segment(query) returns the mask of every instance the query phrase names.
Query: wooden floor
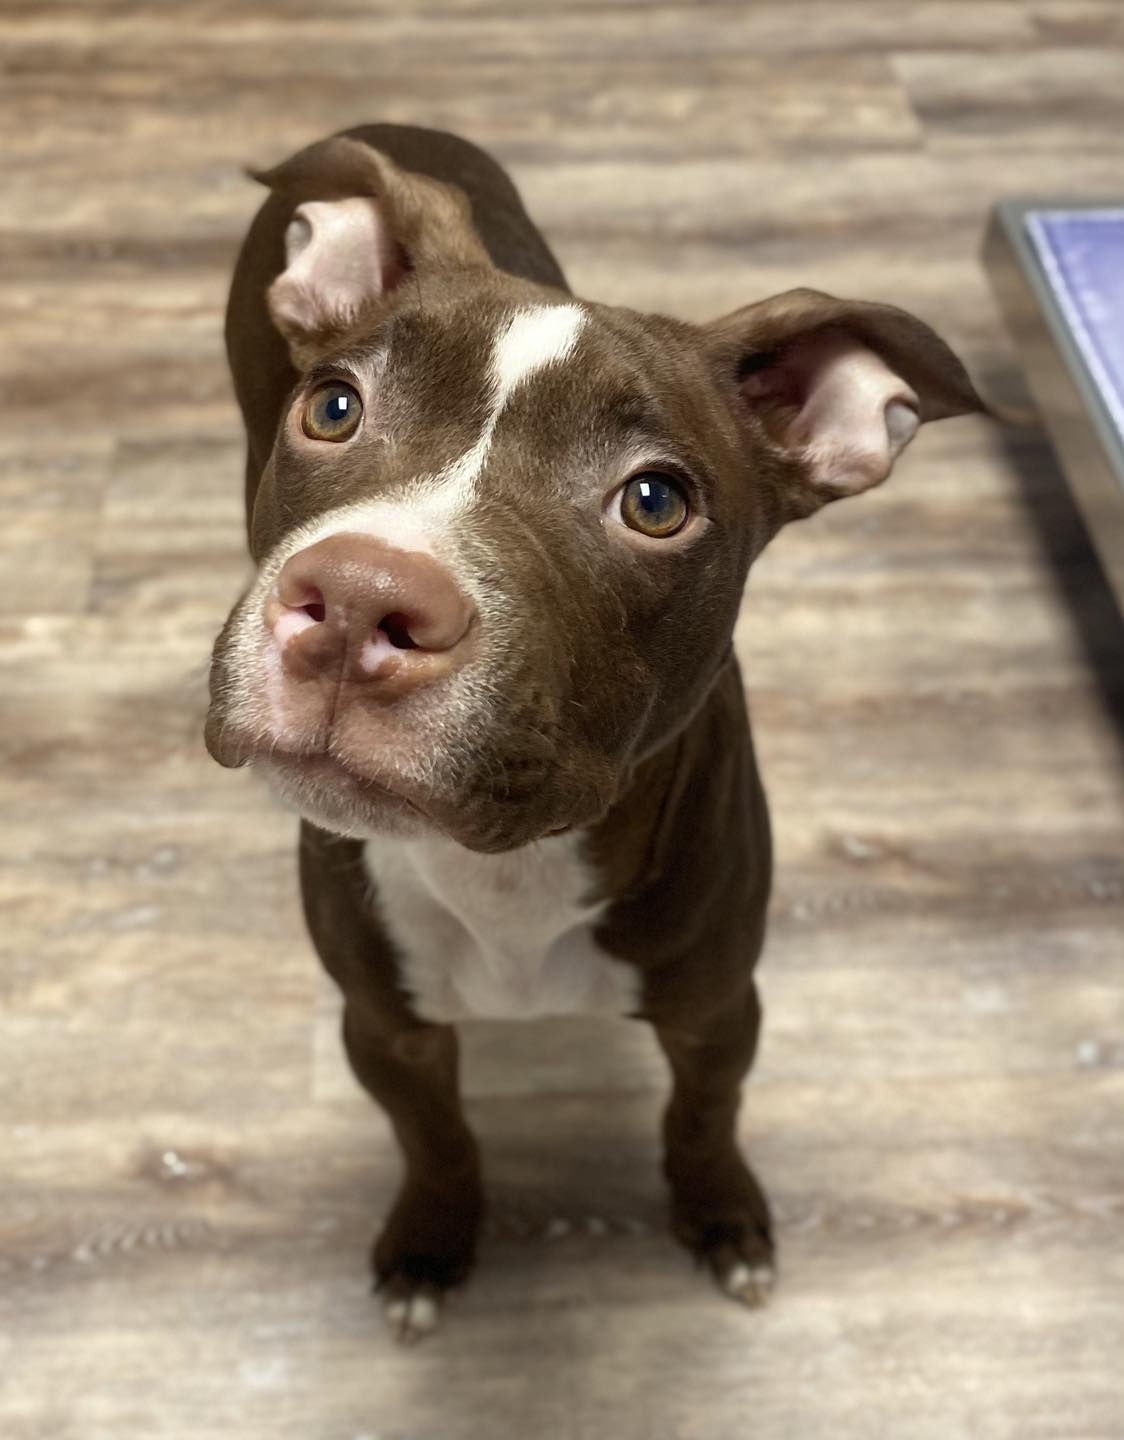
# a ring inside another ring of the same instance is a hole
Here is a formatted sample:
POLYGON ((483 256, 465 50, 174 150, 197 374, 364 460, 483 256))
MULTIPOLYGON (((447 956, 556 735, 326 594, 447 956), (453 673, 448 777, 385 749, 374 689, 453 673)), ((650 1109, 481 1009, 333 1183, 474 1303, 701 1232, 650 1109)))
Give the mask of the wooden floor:
POLYGON ((769 1015, 744 1127, 779 1212, 782 1282, 769 1311, 745 1314, 717 1297, 665 1235, 654 1128, 664 1081, 647 1034, 624 1023, 480 1030, 469 1038, 471 1113, 485 1145, 494 1209, 479 1273, 431 1344, 396 1350, 365 1287, 364 1248, 397 1171, 385 1124, 351 1086, 295 900, 292 825, 247 778, 214 767, 200 744, 208 646, 242 579, 240 434, 221 355, 221 306, 234 251, 259 195, 239 172, 356 120, 401 119, 461 130, 508 162, 579 292, 701 319, 797 283, 900 303, 940 324, 993 394, 1019 395, 1017 372, 975 256, 988 204, 1000 192, 1120 193, 1124 100, 1124 9, 1117 0, 708 3, 348 0, 6 3, 0 26, 0 393, 1 858, 0 1433, 5 1439, 524 1440, 885 1440, 1119 1440, 1124 1430, 1124 638, 1043 438, 965 419, 927 430, 887 490, 790 530, 755 569, 739 634, 778 832, 779 878, 763 980, 769 1015))

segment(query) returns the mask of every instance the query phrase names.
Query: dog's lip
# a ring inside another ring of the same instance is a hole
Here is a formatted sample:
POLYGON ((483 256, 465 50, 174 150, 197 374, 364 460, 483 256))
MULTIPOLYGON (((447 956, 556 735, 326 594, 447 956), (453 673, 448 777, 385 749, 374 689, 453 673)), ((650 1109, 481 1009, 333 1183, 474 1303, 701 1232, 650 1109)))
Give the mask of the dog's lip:
MULTIPOLYGON (((371 824, 378 824, 378 813, 397 810, 402 817, 413 817, 429 828, 469 848, 489 853, 550 835, 562 835, 576 828, 572 821, 550 825, 497 844, 489 831, 489 843, 480 843, 479 836, 455 796, 422 790, 405 777, 380 766, 378 770, 332 750, 332 743, 288 744, 248 734, 245 730, 222 724, 214 712, 208 717, 206 744, 214 759, 227 768, 255 765, 265 778, 272 767, 279 777, 301 777, 312 787, 323 785, 326 799, 334 789, 349 788, 352 799, 371 807, 371 824)), ((299 810, 299 800, 289 799, 299 810)))
POLYGON ((218 762, 229 769, 256 763, 301 772, 330 783, 341 779, 358 789, 364 797, 373 801, 393 801, 427 817, 425 802, 398 779, 391 780, 383 773, 373 774, 326 748, 307 749, 262 741, 256 742, 225 727, 209 726, 206 738, 209 751, 218 762))
POLYGON ((328 750, 303 751, 272 747, 247 758, 264 760, 271 764, 310 774, 313 781, 329 783, 341 780, 358 790, 364 799, 376 804, 394 803, 427 820, 433 821, 425 801, 397 779, 389 780, 384 774, 374 775, 358 768, 352 763, 328 750))

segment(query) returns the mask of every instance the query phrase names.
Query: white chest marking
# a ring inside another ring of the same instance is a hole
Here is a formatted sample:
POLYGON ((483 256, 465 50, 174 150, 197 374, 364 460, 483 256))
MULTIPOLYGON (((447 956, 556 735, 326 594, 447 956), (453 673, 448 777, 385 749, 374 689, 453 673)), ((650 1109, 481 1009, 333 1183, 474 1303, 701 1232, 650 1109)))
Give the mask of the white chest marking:
POLYGON ((474 1018, 511 1019, 570 1014, 629 1014, 639 1006, 639 974, 633 967, 612 958, 596 944, 592 931, 604 906, 586 902, 592 878, 571 837, 559 835, 502 855, 477 855, 443 838, 367 840, 364 858, 376 888, 380 913, 402 957, 402 982, 420 1018, 448 1022, 474 1018))

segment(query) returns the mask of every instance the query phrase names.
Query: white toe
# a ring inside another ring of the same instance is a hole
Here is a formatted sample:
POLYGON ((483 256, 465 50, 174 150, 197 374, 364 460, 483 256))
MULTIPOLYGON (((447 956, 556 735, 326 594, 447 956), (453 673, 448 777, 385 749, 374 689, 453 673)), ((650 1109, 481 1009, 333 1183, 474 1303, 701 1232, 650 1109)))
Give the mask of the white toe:
POLYGON ((399 1340, 410 1341, 431 1333, 436 1329, 439 1317, 439 1305, 437 1300, 428 1293, 419 1292, 406 1296, 398 1296, 387 1301, 385 1308, 386 1317, 399 1340))
POLYGON ((748 1305, 760 1305, 766 1300, 773 1286, 774 1280, 774 1269, 768 1264, 750 1265, 742 1261, 733 1266, 724 1278, 723 1287, 731 1296, 748 1305))

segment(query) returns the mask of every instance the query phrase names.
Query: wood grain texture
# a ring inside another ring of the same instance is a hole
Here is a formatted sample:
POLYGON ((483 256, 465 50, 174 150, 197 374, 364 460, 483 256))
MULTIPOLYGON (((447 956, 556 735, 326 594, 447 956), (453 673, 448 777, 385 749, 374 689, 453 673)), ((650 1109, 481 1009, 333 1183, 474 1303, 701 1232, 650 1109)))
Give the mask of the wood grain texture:
POLYGON ((292 825, 247 778, 213 767, 200 745, 209 642, 242 583, 241 439, 222 359, 221 314, 231 262, 259 195, 240 174, 335 128, 373 117, 445 125, 491 148, 511 169, 579 293, 702 319, 795 283, 897 302, 938 324, 988 386, 1017 395, 1018 374, 975 257, 988 203, 999 192, 1119 193, 1124 24, 1113 0, 854 0, 536 5, 527 0, 342 0, 324 12, 297 1, 59 1, 0 13, 4 217, 0 232, 0 791, 0 1139, 0 1432, 7 1440, 444 1439, 523 1434, 570 1440, 722 1440, 830 1435, 836 1440, 1120 1440, 1124 1433, 1124 634, 1044 439, 963 420, 927 430, 884 492, 833 509, 782 536, 754 570, 738 634, 778 836, 778 881, 763 977, 768 1017, 743 1129, 778 1211, 782 1285, 767 1312, 746 1315, 717 1299, 666 1236, 655 1132, 665 1081, 650 1035, 625 1021, 476 1027, 465 1039, 468 1103, 484 1149, 493 1207, 480 1272, 431 1346, 396 1351, 367 1292, 363 1252, 398 1170, 385 1122, 358 1094, 339 1056, 337 1004, 301 934, 292 825))

